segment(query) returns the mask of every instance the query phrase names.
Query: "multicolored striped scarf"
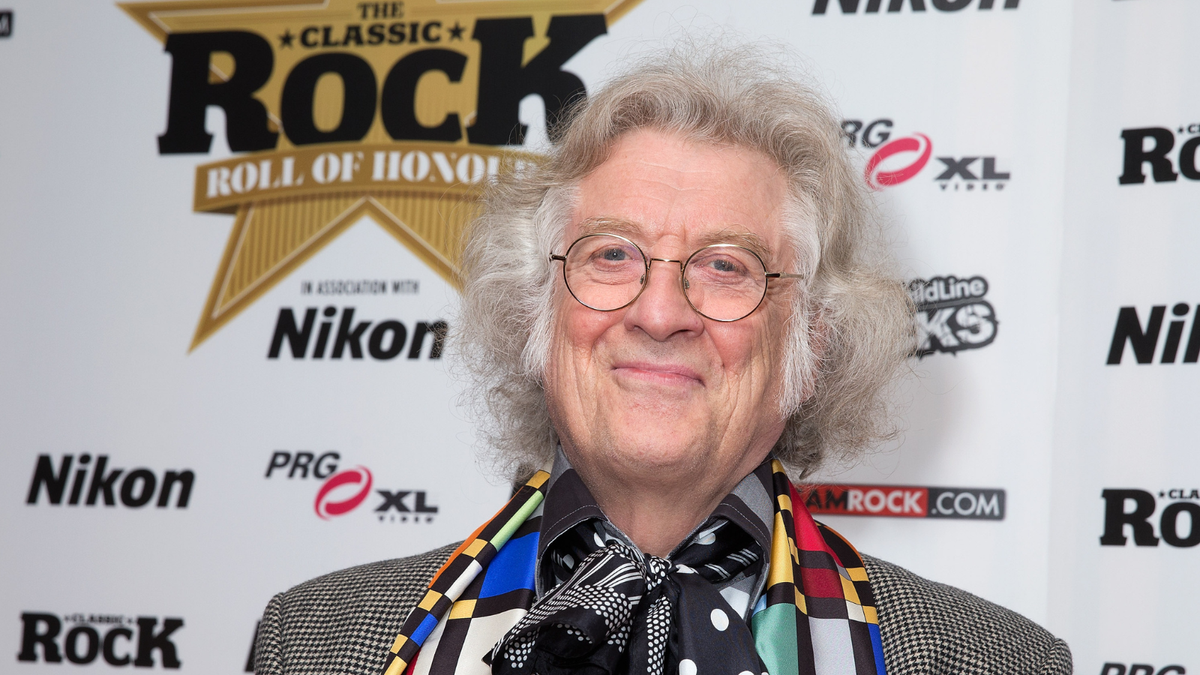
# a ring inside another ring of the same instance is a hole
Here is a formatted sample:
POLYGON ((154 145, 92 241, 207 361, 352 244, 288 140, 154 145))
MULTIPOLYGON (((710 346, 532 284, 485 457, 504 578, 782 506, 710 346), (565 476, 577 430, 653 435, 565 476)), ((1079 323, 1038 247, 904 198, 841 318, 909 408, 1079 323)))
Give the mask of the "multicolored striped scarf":
MULTIPOLYGON (((856 550, 836 532, 813 520, 779 462, 773 460, 774 523, 766 589, 749 619, 756 649, 770 675, 886 675, 874 599, 862 560, 856 550)), ((410 614, 386 657, 381 675, 490 675, 491 667, 483 659, 528 612, 536 600, 534 579, 537 553, 537 532, 521 532, 544 500, 549 474, 541 470, 492 518, 466 540, 435 575, 424 598, 410 614)))

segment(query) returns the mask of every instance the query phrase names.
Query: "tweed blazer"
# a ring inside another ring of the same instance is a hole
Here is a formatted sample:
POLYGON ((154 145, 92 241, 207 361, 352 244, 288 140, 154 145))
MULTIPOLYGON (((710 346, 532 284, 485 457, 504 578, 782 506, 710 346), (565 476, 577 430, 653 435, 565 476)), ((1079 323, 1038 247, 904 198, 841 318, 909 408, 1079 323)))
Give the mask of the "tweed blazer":
MULTIPOLYGON (((313 579, 275 596, 265 610, 256 642, 255 671, 258 675, 378 675, 387 652, 409 612, 422 598, 429 581, 457 546, 452 545, 419 555, 358 566, 313 579)), ((1072 656, 1066 643, 1024 617, 964 591, 924 579, 904 569, 881 560, 862 555, 875 595, 888 675, 968 675, 1071 674, 1072 656)))

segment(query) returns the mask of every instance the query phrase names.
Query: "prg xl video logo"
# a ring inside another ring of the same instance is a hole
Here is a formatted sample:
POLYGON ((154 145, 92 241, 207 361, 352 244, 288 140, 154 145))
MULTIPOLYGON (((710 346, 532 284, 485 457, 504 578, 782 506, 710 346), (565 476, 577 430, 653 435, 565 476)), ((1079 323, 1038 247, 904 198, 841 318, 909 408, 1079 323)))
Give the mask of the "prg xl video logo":
POLYGON ((265 474, 266 479, 278 478, 306 481, 310 478, 323 481, 317 491, 311 508, 320 519, 327 520, 348 515, 364 504, 373 492, 382 498, 373 511, 380 522, 418 523, 432 523, 439 508, 429 503, 428 493, 423 490, 406 490, 372 489, 375 485, 374 474, 366 467, 361 465, 338 471, 341 454, 331 450, 320 454, 304 450, 295 451, 277 450, 272 453, 265 474))
MULTIPOLYGON (((864 179, 872 189, 879 190, 906 182, 918 175, 926 166, 933 155, 933 143, 925 133, 916 133, 898 138, 892 138, 893 120, 881 118, 869 122, 853 119, 842 120, 842 130, 851 147, 874 149, 864 168, 864 179)), ((944 168, 934 179, 943 191, 1003 190, 1011 176, 1010 172, 998 170, 996 156, 940 156, 936 158, 944 168)))

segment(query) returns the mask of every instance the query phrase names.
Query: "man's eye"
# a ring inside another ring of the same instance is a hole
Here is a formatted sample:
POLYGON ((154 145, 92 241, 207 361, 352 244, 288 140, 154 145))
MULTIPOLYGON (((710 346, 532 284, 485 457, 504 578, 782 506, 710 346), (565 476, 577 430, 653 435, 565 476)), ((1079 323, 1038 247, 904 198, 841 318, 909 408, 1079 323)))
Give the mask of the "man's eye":
POLYGON ((603 260, 610 261, 623 261, 629 259, 628 253, 622 249, 618 248, 610 248, 602 251, 600 256, 603 260))
POLYGON ((738 274, 744 271, 744 266, 740 264, 735 259, 724 257, 713 257, 703 263, 703 266, 712 272, 724 274, 738 274))

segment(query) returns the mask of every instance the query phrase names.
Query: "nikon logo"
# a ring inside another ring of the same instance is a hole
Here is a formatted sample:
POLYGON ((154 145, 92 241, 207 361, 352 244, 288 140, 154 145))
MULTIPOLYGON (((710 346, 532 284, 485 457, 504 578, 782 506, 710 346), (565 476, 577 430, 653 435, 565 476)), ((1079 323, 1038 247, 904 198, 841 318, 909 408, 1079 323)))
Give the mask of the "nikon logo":
POLYGON ((109 455, 98 455, 93 465, 91 454, 84 453, 78 457, 68 454, 62 456, 56 469, 50 454, 39 455, 27 495, 26 504, 33 505, 40 503, 43 494, 47 503, 57 506, 62 505, 65 497, 67 506, 95 506, 99 504, 110 507, 120 504, 132 508, 141 508, 153 502, 157 508, 168 508, 174 495, 174 508, 187 508, 195 479, 193 470, 169 470, 159 474, 148 468, 137 468, 130 470, 109 466, 109 455))
MULTIPOLYGON (((865 13, 870 14, 885 11, 889 13, 899 13, 907 5, 911 12, 927 12, 927 4, 939 12, 956 12, 973 6, 979 10, 990 10, 1000 5, 998 0, 942 0, 888 0, 869 0, 862 2, 858 0, 835 0, 836 5, 840 7, 842 14, 855 14, 862 4, 865 13)), ((831 0, 814 0, 813 15, 824 15, 831 4, 831 0)), ((1003 9, 1017 9, 1020 0, 1002 0, 1003 9)))
POLYGON ((1193 307, 1189 303, 1178 302, 1171 309, 1171 320, 1167 323, 1167 331, 1162 331, 1167 311, 1167 305, 1152 306, 1143 325, 1136 306, 1121 307, 1118 312, 1107 359, 1107 365, 1121 365, 1128 345, 1137 364, 1153 364, 1157 355, 1159 364, 1175 364, 1177 359, 1186 364, 1195 363, 1200 359, 1200 323, 1192 316, 1191 327, 1185 336, 1185 327, 1189 314, 1193 314, 1193 307))
POLYGON ((268 352, 268 359, 278 359, 287 347, 294 359, 303 359, 307 356, 312 359, 364 359, 364 353, 377 360, 390 360, 399 356, 408 345, 407 359, 416 360, 424 354, 430 359, 441 359, 448 327, 446 321, 416 322, 411 334, 405 324, 397 320, 368 321, 355 321, 355 307, 342 308, 340 318, 336 307, 327 306, 320 312, 324 318, 316 329, 317 308, 311 306, 305 310, 302 320, 298 321, 292 308, 282 308, 279 313, 268 352))

